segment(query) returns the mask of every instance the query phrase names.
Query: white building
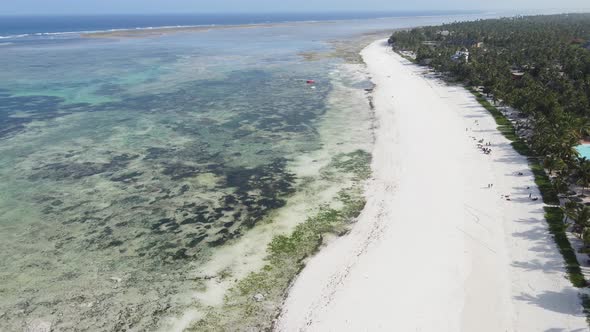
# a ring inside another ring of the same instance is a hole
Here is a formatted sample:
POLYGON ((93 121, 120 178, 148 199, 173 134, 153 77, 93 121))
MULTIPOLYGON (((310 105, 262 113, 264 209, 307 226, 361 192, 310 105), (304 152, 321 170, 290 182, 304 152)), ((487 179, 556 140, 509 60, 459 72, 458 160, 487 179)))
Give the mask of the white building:
POLYGON ((465 49, 457 51, 454 55, 451 56, 452 61, 459 62, 459 61, 463 61, 466 63, 470 62, 469 61, 469 51, 465 49))

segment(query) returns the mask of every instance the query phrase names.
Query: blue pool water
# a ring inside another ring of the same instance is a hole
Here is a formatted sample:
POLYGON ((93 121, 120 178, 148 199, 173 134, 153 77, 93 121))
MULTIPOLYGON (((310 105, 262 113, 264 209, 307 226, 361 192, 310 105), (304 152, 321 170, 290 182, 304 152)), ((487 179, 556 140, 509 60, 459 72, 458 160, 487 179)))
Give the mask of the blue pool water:
POLYGON ((590 144, 583 144, 585 145, 580 145, 576 147, 576 149, 579 153, 581 158, 582 157, 586 157, 584 158, 590 159, 590 144))

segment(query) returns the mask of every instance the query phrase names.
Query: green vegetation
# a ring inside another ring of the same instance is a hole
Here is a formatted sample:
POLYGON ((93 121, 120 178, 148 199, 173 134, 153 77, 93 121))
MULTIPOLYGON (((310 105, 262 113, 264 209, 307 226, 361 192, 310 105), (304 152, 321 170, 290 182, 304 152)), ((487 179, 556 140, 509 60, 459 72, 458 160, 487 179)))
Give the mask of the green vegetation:
MULTIPOLYGON (((468 86, 479 102, 495 119, 500 132, 511 141, 515 150, 527 157, 544 202, 550 206, 545 207, 546 217, 550 231, 564 259, 568 276, 574 286, 584 288, 587 284, 582 273, 574 250, 566 235, 567 225, 564 221, 564 216, 575 223, 572 229, 585 243, 584 251, 590 253, 590 208, 569 199, 561 208, 559 195, 566 197, 569 193, 569 184, 577 184, 585 188, 590 187, 590 161, 579 157, 575 148, 583 138, 588 138, 590 134, 590 14, 569 14, 565 15, 532 16, 453 23, 440 26, 424 27, 394 33, 389 40, 394 50, 406 54, 413 51, 417 63, 428 64, 451 80, 468 86), (523 118, 516 122, 518 128, 496 108, 496 104, 512 107, 520 111, 523 118)), ((590 300, 586 298, 582 301, 588 312, 590 300)))
MULTIPOLYGON (((494 118, 498 126, 498 130, 508 139, 512 141, 512 145, 516 151, 523 155, 528 157, 529 164, 534 175, 536 183, 540 190, 544 203, 552 205, 559 205, 559 201, 558 196, 551 181, 538 159, 532 156, 532 151, 520 137, 518 137, 512 124, 499 110, 490 103, 480 94, 470 89, 482 106, 488 110, 494 118)), ((584 287, 587 285, 583 275, 577 258, 569 240, 566 235, 567 225, 563 223, 564 217, 564 213, 559 207, 553 206, 547 206, 545 209, 545 218, 549 226, 549 230, 563 257, 565 262, 566 271, 570 280, 575 287, 584 287)), ((588 216, 590 221, 590 212, 588 216)))
MULTIPOLYGON (((447 77, 470 86, 481 86, 484 94, 495 102, 514 107, 530 118, 530 133, 526 139, 536 155, 541 156, 543 164, 556 166, 552 170, 560 172, 574 169, 578 161, 574 147, 579 144, 581 138, 587 137, 590 131, 590 14, 559 15, 520 17, 456 23, 439 26, 418 28, 394 33, 389 41, 395 50, 402 52, 414 52, 418 63, 427 63, 440 72, 446 73, 447 77)), ((515 143, 523 150, 526 144, 515 143)), ((485 101, 485 108, 491 105, 485 101)))
POLYGON ((335 169, 349 173, 353 174, 356 180, 362 180, 366 179, 370 176, 371 172, 370 166, 371 158, 372 157, 370 153, 363 150, 357 150, 350 153, 343 154, 339 154, 335 156, 330 166, 335 169))
POLYGON ((365 201, 362 192, 361 181, 370 177, 370 165, 371 155, 365 151, 359 150, 351 153, 336 155, 328 167, 321 171, 326 175, 352 178, 352 186, 339 192, 337 196, 338 209, 331 206, 322 206, 316 214, 297 226, 290 235, 279 235, 273 238, 267 249, 266 264, 261 271, 254 272, 238 282, 227 292, 222 308, 211 308, 206 317, 194 324, 190 330, 197 331, 233 331, 235 326, 240 326, 242 330, 267 331, 272 330, 272 322, 278 313, 278 309, 291 282, 305 265, 305 259, 313 255, 324 242, 324 237, 330 234, 338 236, 347 232, 351 223, 360 213, 364 207, 365 201))
POLYGON ((578 261, 575 252, 571 246, 566 234, 566 226, 563 222, 564 215, 560 208, 556 207, 545 207, 545 217, 549 225, 549 229, 564 259, 567 273, 572 284, 576 287, 581 288, 587 285, 583 275, 578 261))
POLYGON ((230 331, 232 326, 238 326, 247 327, 252 330, 261 331, 271 330, 272 321, 277 314, 278 307, 283 299, 286 290, 293 279, 305 265, 305 259, 314 254, 323 243, 323 239, 326 234, 340 235, 344 233, 351 220, 359 215, 365 203, 359 191, 356 195, 345 194, 349 201, 340 209, 322 207, 317 215, 309 218, 303 223, 297 226, 291 235, 277 235, 268 246, 266 264, 262 270, 251 274, 236 284, 226 295, 223 308, 217 310, 213 309, 206 318, 198 322, 191 328, 195 331, 230 331), (258 293, 264 297, 259 300, 254 299, 258 293))
MULTIPOLYGON (((564 217, 582 221, 582 233, 590 235, 590 208, 568 201, 563 208, 555 206, 548 206, 544 207, 545 213, 545 219, 549 226, 549 230, 564 260, 565 264, 566 272, 570 281, 575 287, 582 288, 588 285, 583 274, 578 260, 574 250, 567 236, 567 224, 564 223, 564 217), (579 211, 583 208, 583 212, 579 211)), ((536 185, 539 187, 544 203, 551 205, 559 205, 558 191, 556 184, 557 180, 552 182, 538 158, 533 156, 533 152, 523 140, 516 133, 513 125, 505 116, 484 97, 472 88, 468 88, 476 97, 478 101, 485 109, 489 111, 494 118, 498 126, 498 130, 510 141, 514 149, 521 154, 528 157, 529 165, 534 175, 536 185)), ((583 307, 583 311, 587 318, 588 323, 590 324, 590 296, 581 293, 580 300, 583 307)), ((589 249, 586 245, 584 249, 589 249)))
POLYGON ((590 296, 589 296, 585 294, 580 294, 580 298, 584 309, 583 310, 584 313, 587 318, 587 321, 590 325, 590 296))
POLYGON ((535 183, 540 189, 543 200, 546 204, 555 205, 559 205, 559 200, 556 192, 552 183, 550 179, 547 175, 543 167, 536 158, 529 158, 530 166, 535 178, 535 183))
POLYGON ((529 156, 532 155, 532 151, 529 148, 524 140, 518 136, 514 127, 512 123, 494 106, 482 95, 474 90, 472 87, 468 89, 475 95, 477 100, 485 109, 489 111, 495 120, 498 126, 497 129, 507 138, 513 142, 511 144, 516 151, 523 155, 529 156))

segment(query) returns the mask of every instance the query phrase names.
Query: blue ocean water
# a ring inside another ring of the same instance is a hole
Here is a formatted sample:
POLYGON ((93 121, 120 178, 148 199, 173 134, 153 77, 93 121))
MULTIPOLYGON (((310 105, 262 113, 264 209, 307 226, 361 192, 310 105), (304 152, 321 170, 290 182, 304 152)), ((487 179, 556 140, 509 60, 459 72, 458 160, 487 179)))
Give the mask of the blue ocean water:
POLYGON ((399 12, 353 12, 331 13, 295 13, 239 14, 191 14, 147 15, 96 15, 74 16, 0 16, 0 38, 21 37, 32 35, 54 34, 67 32, 104 31, 115 29, 131 29, 161 27, 194 26, 229 25, 237 25, 290 22, 340 20, 363 19, 394 17, 410 17, 478 14, 477 11, 452 12, 448 11, 401 11, 399 12))
MULTIPOLYGON (((364 89, 370 86, 360 64, 346 63, 346 54, 358 52, 360 39, 367 34, 399 28, 476 18, 472 16, 415 16, 398 18, 327 21, 118 38, 83 38, 76 34, 54 39, 52 34, 0 41, 0 235, 0 331, 26 330, 31 322, 42 321, 61 331, 114 330, 168 330, 168 317, 179 317, 191 310, 211 311, 209 297, 202 301, 193 293, 207 293, 208 280, 219 284, 243 277, 243 257, 254 266, 262 259, 271 234, 283 234, 307 217, 306 213, 347 187, 351 175, 332 166, 355 150, 371 151, 370 112, 364 89), (249 251, 228 255, 233 245, 247 239, 249 251), (216 269, 201 271, 212 260, 216 269)), ((212 18, 208 21, 167 17, 148 19, 77 18, 3 22, 5 33, 95 30, 141 26, 250 23, 264 20, 260 17, 212 18)), ((273 17, 281 22, 299 17, 273 17)))

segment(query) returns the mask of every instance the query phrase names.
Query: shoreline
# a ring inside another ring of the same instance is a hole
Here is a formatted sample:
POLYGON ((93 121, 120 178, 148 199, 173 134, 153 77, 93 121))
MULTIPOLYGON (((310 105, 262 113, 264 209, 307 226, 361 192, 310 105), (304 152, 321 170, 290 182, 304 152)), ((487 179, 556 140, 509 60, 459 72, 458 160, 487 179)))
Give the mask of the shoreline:
POLYGON ((361 52, 376 86, 373 94, 378 126, 372 166, 374 174, 367 191, 367 204, 350 235, 333 242, 312 258, 293 284, 276 326, 278 331, 335 330, 359 330, 488 331, 534 331, 567 328, 571 330, 588 329, 577 292, 565 278, 564 262, 550 235, 545 221, 542 202, 529 200, 527 195, 540 196, 526 158, 518 154, 497 129, 493 118, 465 88, 447 85, 433 78, 424 78, 424 70, 395 55, 382 41, 376 41, 361 52), (479 139, 492 143, 492 155, 483 154, 476 146, 479 139))
POLYGON ((263 329, 270 325, 283 300, 285 289, 296 272, 286 268, 279 275, 268 271, 280 271, 276 267, 277 258, 290 260, 288 266, 299 266, 302 247, 314 252, 318 243, 308 243, 291 234, 304 230, 307 237, 319 237, 320 242, 331 239, 347 229, 350 221, 361 209, 364 177, 370 173, 368 161, 364 162, 364 158, 370 156, 373 140, 370 129, 373 123, 372 112, 366 102, 366 91, 344 83, 350 80, 358 82, 365 80, 363 66, 359 64, 342 63, 333 69, 329 75, 333 88, 328 96, 327 110, 318 126, 322 148, 299 156, 290 162, 289 169, 299 180, 296 192, 288 197, 286 205, 274 211, 267 218, 241 237, 221 248, 205 263, 195 268, 194 278, 202 283, 202 288, 189 293, 186 298, 197 300, 198 305, 184 311, 179 315, 168 317, 158 331, 198 331, 206 329, 221 329, 236 325, 238 320, 245 327, 263 329), (276 243, 297 243, 298 250, 276 253, 276 243), (327 225, 323 229, 309 230, 323 223, 327 225), (248 316, 243 313, 244 309, 250 310, 248 316), (337 210, 338 217, 330 215, 337 210))

